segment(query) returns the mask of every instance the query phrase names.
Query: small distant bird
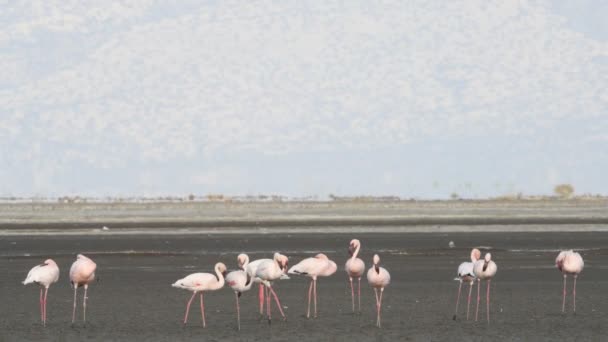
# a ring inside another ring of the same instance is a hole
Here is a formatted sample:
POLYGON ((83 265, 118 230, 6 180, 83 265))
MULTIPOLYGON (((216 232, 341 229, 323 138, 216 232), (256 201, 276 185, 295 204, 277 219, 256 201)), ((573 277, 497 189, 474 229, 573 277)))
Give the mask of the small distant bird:
POLYGON ((458 276, 455 280, 459 281, 459 286, 456 304, 455 315, 454 313, 453 319, 456 320, 457 315, 458 311, 459 299, 461 294, 462 282, 468 282, 470 286, 469 290, 467 306, 467 321, 469 317, 469 312, 471 296, 473 286, 476 278, 474 272, 474 264, 479 259, 482 253, 476 248, 471 251, 470 259, 471 257, 471 262, 464 262, 459 265, 458 270, 458 276))
POLYGON ((185 325, 187 322, 190 306, 193 300, 197 294, 200 294, 200 302, 203 327, 206 327, 203 293, 205 291, 213 291, 221 289, 224 285, 226 272, 227 271, 226 266, 220 262, 215 264, 214 268, 215 274, 207 273, 197 273, 191 274, 182 279, 177 280, 172 286, 178 288, 184 289, 193 292, 193 294, 189 301, 188 301, 183 324, 185 325))
POLYGON ((34 266, 29 272, 26 278, 22 283, 25 285, 32 283, 40 284, 40 313, 43 326, 46 326, 46 314, 48 290, 51 284, 58 282, 60 272, 58 267, 54 260, 48 259, 41 264, 34 266), (43 294, 43 287, 44 289, 44 297, 43 294))
POLYGON ((240 329, 240 310, 239 299, 243 291, 244 292, 250 290, 254 282, 252 278, 245 270, 248 265, 249 261, 249 257, 245 254, 239 254, 237 258, 237 263, 240 270, 234 271, 227 274, 225 281, 228 286, 235 292, 236 301, 237 319, 237 325, 239 331, 240 329))
POLYGON ((454 248, 455 247, 455 243, 453 241, 449 241, 449 245, 448 243, 449 248, 454 248))
POLYGON ((385 287, 389 285, 390 281, 390 275, 388 271, 384 268, 380 266, 380 258, 376 253, 373 257, 373 265, 368 271, 367 275, 368 283, 374 288, 376 299, 377 321, 377 327, 381 329, 381 310, 382 298, 383 292, 385 287), (378 290, 380 290, 380 295, 378 295, 378 290))
POLYGON ((293 266, 288 270, 288 274, 295 274, 304 275, 310 277, 311 279, 308 292, 308 297, 307 318, 310 318, 311 295, 314 291, 314 318, 317 318, 317 297, 316 284, 318 276, 329 276, 336 272, 338 266, 324 254, 320 253, 313 257, 305 259, 293 266))
POLYGON ((255 278, 259 278, 261 283, 264 285, 265 289, 268 324, 271 324, 271 295, 274 296, 277 305, 285 321, 286 318, 281 307, 278 297, 272 287, 272 281, 274 281, 282 278, 287 270, 288 264, 288 257, 279 253, 275 253, 272 260, 263 260, 257 267, 255 274, 255 278))
POLYGON ((359 313, 361 310, 361 291, 360 287, 361 283, 361 278, 365 270, 365 266, 364 261, 357 257, 361 247, 360 241, 358 239, 354 239, 350 242, 348 251, 351 257, 347 261, 345 265, 345 269, 349 277, 350 285, 351 289, 352 311, 355 312, 355 304, 354 295, 353 278, 358 278, 358 307, 359 313))
POLYGON ((566 280, 568 275, 572 275, 574 280, 573 291, 573 312, 576 312, 576 281, 579 273, 583 270, 584 266, 584 261, 580 254, 571 250, 566 251, 561 251, 556 259, 556 266, 563 274, 563 291, 562 312, 565 312, 566 288, 566 280))
POLYGON ((73 311, 72 322, 73 324, 75 322, 75 318, 77 298, 77 291, 78 287, 84 287, 83 304, 83 320, 86 324, 86 306, 88 285, 95 279, 96 263, 89 258, 81 254, 77 254, 77 260, 72 265, 70 269, 70 274, 69 274, 71 286, 73 287, 74 291, 73 311))
POLYGON ((486 280, 486 286, 487 290, 486 303, 487 309, 486 307, 487 318, 488 324, 490 320, 490 315, 489 311, 490 307, 490 290, 491 280, 497 271, 497 267, 495 263, 491 260, 491 253, 486 253, 483 260, 477 260, 474 264, 474 274, 477 279, 478 283, 478 289, 477 300, 476 315, 475 320, 478 321, 478 314, 480 299, 480 294, 481 280, 486 280))

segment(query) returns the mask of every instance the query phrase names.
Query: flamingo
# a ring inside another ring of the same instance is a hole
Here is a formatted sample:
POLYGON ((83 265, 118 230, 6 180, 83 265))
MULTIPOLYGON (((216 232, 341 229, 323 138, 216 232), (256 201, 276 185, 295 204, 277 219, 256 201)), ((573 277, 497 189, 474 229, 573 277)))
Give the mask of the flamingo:
POLYGON ((203 293, 205 291, 213 291, 221 289, 224 285, 225 281, 224 279, 226 272, 226 267, 223 263, 219 262, 214 265, 215 274, 207 273, 194 273, 189 275, 182 279, 177 280, 172 286, 178 288, 188 290, 193 292, 193 294, 189 301, 188 301, 183 324, 185 325, 187 322, 190 306, 197 293, 200 293, 201 316, 202 314, 203 327, 206 327, 203 293))
POLYGON ((376 296, 376 300, 377 320, 376 324, 378 328, 381 328, 381 313, 382 295, 385 287, 389 285, 390 281, 390 275, 388 271, 384 268, 380 266, 380 258, 376 253, 373 257, 373 266, 368 270, 367 275, 368 283, 373 287, 376 296), (378 297, 378 290, 380 290, 380 294, 378 297))
POLYGON ((48 259, 41 264, 34 266, 29 272, 26 279, 21 283, 25 285, 32 283, 40 284, 40 313, 43 326, 46 326, 46 314, 47 296, 50 285, 58 281, 60 272, 58 267, 54 260, 48 259), (43 287, 44 289, 44 297, 43 294, 43 287))
POLYGON ((345 265, 345 269, 349 277, 350 285, 351 289, 352 311, 355 312, 355 304, 354 295, 353 278, 358 278, 358 309, 361 313, 361 288, 360 290, 361 282, 361 277, 365 270, 365 266, 364 261, 357 257, 360 250, 361 245, 359 239, 354 239, 350 241, 349 248, 349 253, 351 256, 347 261, 345 265))
POLYGON ((77 297, 77 289, 82 286, 84 287, 83 304, 83 320, 86 324, 86 310, 87 292, 89 284, 95 279, 96 263, 89 258, 81 254, 77 254, 77 260, 71 265, 69 277, 71 285, 74 289, 73 313, 72 318, 72 325, 75 321, 77 297))
POLYGON ((459 281, 459 286, 456 304, 455 315, 454 313, 453 319, 456 320, 458 309, 459 299, 461 294, 462 282, 468 282, 470 286, 469 290, 467 306, 467 321, 469 317, 469 312, 472 289, 475 281, 475 275, 473 270, 475 262, 480 259, 481 253, 479 250, 475 248, 471 252, 470 259, 471 257, 471 262, 464 262, 459 265, 458 270, 458 277, 454 279, 459 281))
POLYGON ((478 282, 478 289, 477 300, 476 315, 475 320, 478 321, 478 314, 480 298, 480 294, 481 280, 487 280, 486 285, 487 290, 486 299, 486 306, 487 320, 489 324, 490 318, 489 310, 490 308, 490 290, 491 280, 497 272, 497 266, 491 259, 491 253, 486 253, 483 260, 477 260, 474 264, 473 272, 478 282))
POLYGON ((562 312, 565 312, 566 288, 566 280, 568 275, 572 275, 574 280, 573 293, 573 312, 576 312, 576 281, 579 273, 583 270, 584 266, 584 261, 580 254, 571 250, 566 251, 561 251, 556 259, 556 266, 563 274, 563 293, 562 312))
POLYGON ((288 270, 288 274, 298 274, 307 276, 311 278, 308 294, 308 301, 307 318, 310 318, 310 313, 311 295, 314 290, 314 318, 317 318, 317 299, 316 282, 318 276, 329 276, 336 272, 338 266, 324 254, 320 253, 313 257, 304 259, 299 263, 293 266, 288 270))
POLYGON ((266 296, 267 316, 269 324, 271 323, 271 299, 270 297, 272 294, 284 320, 287 319, 286 318, 282 310, 280 302, 275 292, 272 288, 272 281, 282 278, 288 265, 288 257, 279 253, 275 253, 272 260, 264 260, 260 262, 255 271, 255 278, 259 278, 261 283, 265 286, 266 296))
POLYGON ((240 269, 240 270, 235 271, 228 273, 225 279, 226 282, 231 288, 235 293, 236 300, 237 320, 237 325, 239 331, 240 329, 240 310, 239 299, 243 291, 244 292, 250 290, 253 284, 253 278, 244 270, 247 268, 249 261, 249 257, 245 254, 239 254, 237 258, 237 263, 240 269))

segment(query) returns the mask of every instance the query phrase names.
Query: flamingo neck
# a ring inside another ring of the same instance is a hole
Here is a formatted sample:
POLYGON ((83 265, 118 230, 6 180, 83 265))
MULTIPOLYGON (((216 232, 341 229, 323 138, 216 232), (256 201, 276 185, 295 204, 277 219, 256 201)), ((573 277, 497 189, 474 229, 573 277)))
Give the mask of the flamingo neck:
POLYGON ((357 246, 354 253, 353 254, 351 258, 353 260, 355 260, 357 257, 360 249, 360 245, 357 245, 357 246))

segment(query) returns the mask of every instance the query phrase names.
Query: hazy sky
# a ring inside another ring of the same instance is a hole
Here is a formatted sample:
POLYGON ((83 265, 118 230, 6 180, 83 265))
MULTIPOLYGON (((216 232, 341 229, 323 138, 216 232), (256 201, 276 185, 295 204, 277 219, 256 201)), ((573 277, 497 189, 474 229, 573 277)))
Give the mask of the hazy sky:
POLYGON ((0 1, 0 195, 89 195, 227 194, 340 195, 369 194, 424 198, 445 198, 454 192, 467 197, 486 197, 522 192, 526 194, 551 194, 555 183, 571 182, 579 193, 608 193, 608 1, 376 1, 235 1, 82 1, 78 0, 0 1))

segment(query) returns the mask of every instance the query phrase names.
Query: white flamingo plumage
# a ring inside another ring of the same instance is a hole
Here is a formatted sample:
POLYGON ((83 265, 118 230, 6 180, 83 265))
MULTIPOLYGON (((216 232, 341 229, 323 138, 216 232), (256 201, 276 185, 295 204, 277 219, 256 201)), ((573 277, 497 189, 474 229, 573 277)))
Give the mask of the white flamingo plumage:
POLYGON ((289 269, 288 274, 295 274, 304 275, 310 277, 311 279, 308 292, 308 297, 307 318, 310 318, 310 309, 312 292, 314 292, 314 318, 317 318, 317 297, 316 284, 318 276, 329 276, 336 272, 337 266, 334 261, 329 260, 325 254, 319 253, 315 257, 307 258, 303 260, 289 269))
POLYGON ((191 303, 196 294, 200 294, 200 302, 203 327, 206 327, 204 308, 203 292, 208 291, 213 291, 221 289, 225 284, 226 266, 220 262, 215 264, 214 268, 215 274, 207 273, 197 273, 191 274, 182 279, 176 281, 172 286, 178 288, 179 288, 194 292, 192 296, 188 302, 184 319, 184 326, 187 322, 188 316, 191 303))
POLYGON ((376 299, 377 320, 376 324, 378 328, 381 328, 381 313, 382 297, 384 288, 390 284, 390 273, 384 268, 380 266, 380 258, 376 253, 373 258, 373 265, 368 271, 367 276, 368 282, 373 288, 375 293, 376 299), (381 292, 378 296, 378 289, 381 292))
POLYGON ((357 257, 359 253, 361 247, 361 243, 358 239, 354 239, 350 241, 348 252, 351 256, 347 261, 345 265, 345 269, 349 277, 351 291, 352 311, 355 312, 355 302, 354 295, 353 278, 358 278, 358 307, 359 313, 361 310, 361 278, 365 270, 365 264, 362 259, 357 257))
POLYGON ((77 290, 80 286, 84 287, 83 304, 83 320, 86 324, 86 303, 88 298, 87 293, 89 284, 95 280, 95 274, 97 265, 89 258, 81 254, 77 254, 77 259, 71 266, 69 275, 71 284, 74 290, 72 325, 75 321, 77 299, 77 290))
POLYGON ((272 282, 281 278, 284 276, 288 266, 288 257, 279 253, 275 253, 272 260, 265 260, 259 263, 255 271, 255 278, 259 278, 260 282, 264 285, 265 289, 268 322, 271 323, 271 295, 273 296, 284 320, 287 319, 283 312, 279 299, 272 287, 272 282))
POLYGON ((250 290, 254 282, 252 278, 245 270, 247 268, 249 261, 249 257, 245 254, 239 254, 237 258, 237 263, 240 270, 234 271, 228 273, 225 279, 226 284, 235 292, 236 301, 237 319, 237 325, 239 331, 240 329, 240 308, 239 299, 242 293, 246 291, 250 290))
POLYGON ((458 311, 459 299, 461 294, 462 284, 464 282, 469 282, 469 289, 467 305, 467 313, 466 318, 469 319, 469 312, 472 289, 474 285, 475 280, 474 267, 474 263, 481 257, 481 252, 477 248, 473 248, 470 257, 472 262, 464 262, 459 265, 458 270, 458 276, 455 280, 459 281, 459 286, 456 304, 455 315, 454 313, 453 319, 456 320, 457 315, 458 311))
POLYGON ((483 260, 477 260, 474 264, 474 274, 477 279, 478 283, 478 288, 476 312, 475 320, 478 321, 478 315, 480 299, 480 289, 482 280, 486 280, 486 286, 487 290, 486 299, 486 305, 487 321, 489 324, 490 318, 490 292, 491 280, 495 275, 497 271, 497 265, 491 259, 491 253, 486 253, 483 260))
POLYGON ((563 291, 562 312, 565 312, 566 288, 566 280, 568 275, 572 275, 574 281, 573 290, 573 312, 576 312, 576 283, 578 275, 582 271, 584 267, 584 263, 583 259, 580 254, 571 250, 561 251, 555 260, 556 266, 563 274, 563 291))
POLYGON ((40 285, 40 313, 43 326, 46 326, 47 298, 49 286, 58 281, 60 272, 58 267, 54 260, 48 259, 41 264, 34 266, 28 273, 27 277, 22 283, 25 285, 35 283, 40 285), (44 296, 43 293, 43 288, 44 290, 44 296))

